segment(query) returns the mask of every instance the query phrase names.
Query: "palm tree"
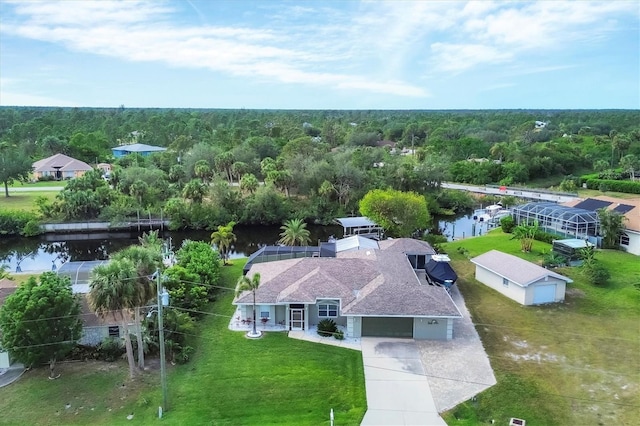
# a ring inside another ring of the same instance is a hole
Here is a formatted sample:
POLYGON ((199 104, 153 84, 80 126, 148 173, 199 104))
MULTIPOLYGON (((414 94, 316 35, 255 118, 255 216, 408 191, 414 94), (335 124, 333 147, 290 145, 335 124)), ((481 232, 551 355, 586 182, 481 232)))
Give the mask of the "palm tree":
POLYGON ((237 238, 233 231, 233 227, 235 226, 235 222, 231 221, 226 225, 221 225, 217 227, 217 231, 214 231, 211 235, 211 240, 212 244, 216 245, 225 265, 227 264, 228 255, 229 249, 231 245, 237 238))
POLYGON ((280 235, 281 237, 278 242, 285 245, 295 246, 299 243, 300 246, 310 243, 310 231, 305 228, 307 224, 300 219, 293 219, 285 221, 284 225, 280 227, 283 231, 280 235))
POLYGON ((250 280, 245 274, 239 278, 236 285, 235 293, 236 297, 246 291, 251 291, 253 296, 253 319, 252 323, 253 327, 252 331, 252 335, 255 336, 257 335, 256 324, 256 291, 260 284, 260 274, 256 272, 250 280))
POLYGON ((141 309, 157 296, 157 292, 156 283, 150 277, 153 273, 157 271, 162 261, 161 246, 146 247, 136 246, 132 246, 114 253, 112 260, 127 259, 133 262, 136 270, 134 302, 133 308, 138 350, 138 366, 142 371, 144 368, 144 344, 142 336, 141 324, 142 320, 141 315, 141 309))
POLYGON ((194 179, 187 183, 183 189, 182 194, 183 198, 189 199, 196 203, 201 203, 207 191, 207 187, 199 181, 194 179))
POLYGON ((106 264, 100 265, 93 269, 90 284, 90 291, 88 295, 89 304, 96 313, 103 318, 110 314, 116 319, 116 314, 119 314, 124 333, 125 347, 129 366, 130 378, 135 378, 135 363, 129 329, 130 312, 136 301, 136 269, 134 264, 131 260, 124 258, 110 261, 106 264))
POLYGON ((600 223, 600 230, 603 237, 603 248, 617 248, 620 237, 625 228, 625 222, 626 218, 623 214, 603 208, 598 210, 597 211, 600 223))
POLYGON ((1 265, 0 266, 0 280, 6 279, 11 280, 13 279, 10 274, 8 270, 9 268, 9 266, 5 264, 1 265))

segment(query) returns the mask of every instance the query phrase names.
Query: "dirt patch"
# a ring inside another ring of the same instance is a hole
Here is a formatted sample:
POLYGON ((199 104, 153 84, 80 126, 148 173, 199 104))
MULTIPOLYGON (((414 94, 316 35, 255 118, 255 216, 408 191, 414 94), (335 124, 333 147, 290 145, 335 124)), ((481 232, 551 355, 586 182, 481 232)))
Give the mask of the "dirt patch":
POLYGON ((585 297, 585 295, 584 291, 581 290, 576 288, 567 288, 565 292, 566 296, 574 297, 577 298, 581 298, 585 297))

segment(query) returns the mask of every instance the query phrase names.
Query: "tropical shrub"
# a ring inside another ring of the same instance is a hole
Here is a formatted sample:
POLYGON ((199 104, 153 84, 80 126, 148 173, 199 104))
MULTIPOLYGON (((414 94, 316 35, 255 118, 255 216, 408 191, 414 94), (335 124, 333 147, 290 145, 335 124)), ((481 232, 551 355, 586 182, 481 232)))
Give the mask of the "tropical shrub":
POLYGON ((515 226, 515 221, 513 217, 511 216, 506 216, 500 219, 500 224, 502 229, 504 233, 512 233, 516 225, 515 226))
POLYGON ((324 337, 328 337, 335 334, 338 330, 335 321, 329 318, 327 318, 320 321, 317 326, 317 331, 319 335, 324 337))
POLYGON ((101 342, 97 349, 97 358, 104 361, 111 362, 118 360, 123 356, 125 352, 125 348, 122 339, 118 338, 110 337, 101 342))

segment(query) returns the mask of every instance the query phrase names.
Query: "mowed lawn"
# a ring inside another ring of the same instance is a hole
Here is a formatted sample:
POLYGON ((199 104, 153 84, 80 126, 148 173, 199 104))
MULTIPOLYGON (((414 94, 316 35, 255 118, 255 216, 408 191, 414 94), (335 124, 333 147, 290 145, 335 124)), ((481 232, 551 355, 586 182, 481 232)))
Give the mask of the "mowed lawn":
POLYGON ((511 417, 521 418, 534 425, 636 425, 640 416, 640 292, 633 284, 640 284, 640 259, 636 256, 613 250, 599 250, 597 256, 612 274, 607 287, 596 287, 585 282, 577 268, 562 268, 556 271, 573 279, 574 283, 569 285, 565 303, 525 308, 474 280, 475 266, 467 259, 495 248, 540 264, 543 254, 551 249, 550 245, 536 241, 530 254, 521 253, 518 241, 496 229, 485 236, 445 244, 444 248, 452 259, 452 264, 460 277, 458 284, 494 369, 498 384, 479 395, 476 401, 464 403, 446 413, 445 418, 448 424, 463 425, 488 424, 492 419, 497 424, 508 424, 511 417))
MULTIPOLYGON (((361 352, 289 339, 285 333, 266 333, 262 339, 249 340, 240 332, 232 332, 227 328, 234 310, 231 291, 222 290, 210 313, 200 320, 198 330, 193 337, 197 352, 188 364, 168 367, 169 411, 165 413, 162 424, 189 425, 207 424, 220 425, 265 425, 269 424, 312 425, 329 424, 329 412, 334 409, 337 425, 359 425, 366 409, 364 379, 361 352)), ((161 400, 158 369, 147 372, 135 382, 127 381, 126 363, 68 363, 61 367, 62 378, 54 381, 47 380, 45 368, 29 372, 20 381, 0 390, 0 424, 149 424, 157 421, 157 410, 161 400), (132 414, 134 419, 130 421, 125 417, 132 414)), ((223 267, 224 284, 232 288, 245 262, 236 260, 233 266, 223 267)))
POLYGON ((36 211, 37 207, 34 201, 39 197, 46 197, 48 200, 53 201, 58 193, 55 191, 45 191, 23 192, 16 192, 9 189, 10 196, 5 198, 4 189, 0 192, 0 210, 7 210, 36 211))

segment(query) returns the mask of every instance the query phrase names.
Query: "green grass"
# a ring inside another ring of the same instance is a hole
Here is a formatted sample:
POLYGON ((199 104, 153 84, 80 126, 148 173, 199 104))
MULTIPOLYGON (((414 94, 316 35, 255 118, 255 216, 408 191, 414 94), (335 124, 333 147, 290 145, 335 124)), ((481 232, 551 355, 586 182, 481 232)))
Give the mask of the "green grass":
POLYGON ((597 256, 613 275, 607 287, 596 287, 585 282, 579 273, 579 268, 562 268, 557 271, 570 277, 575 281, 569 285, 565 303, 536 307, 524 307, 474 280, 474 265, 467 259, 495 248, 540 264, 543 253, 550 250, 550 245, 536 241, 530 254, 521 253, 519 242, 497 230, 481 237, 444 244, 460 277, 458 283, 495 372, 498 384, 479 395, 477 401, 464 403, 446 413, 445 419, 449 424, 476 425, 495 419, 496 424, 507 424, 511 416, 526 419, 528 424, 558 425, 571 424, 633 424, 640 416, 640 386, 638 382, 638 369, 640 365, 640 292, 632 286, 640 280, 639 257, 616 251, 599 251, 597 256), (469 251, 467 255, 457 250, 459 246, 469 251))
POLYGON ((27 182, 23 183, 14 181, 8 188, 20 188, 43 187, 62 187, 66 186, 69 180, 63 180, 59 181, 47 181, 27 182))
POLYGON ((36 211, 37 209, 35 202, 36 198, 43 196, 50 200, 54 200, 58 192, 52 191, 19 192, 11 192, 10 188, 10 196, 6 198, 4 192, 0 193, 0 209, 28 211, 36 211))
MULTIPOLYGON (((207 424, 222 425, 280 424, 303 425, 329 424, 329 409, 334 408, 337 425, 358 425, 366 409, 363 365, 360 352, 290 339, 283 333, 266 333, 262 339, 249 340, 240 332, 229 331, 227 327, 234 310, 231 291, 223 291, 207 316, 199 322, 199 333, 193 339, 198 351, 188 364, 170 367, 168 375, 169 409, 163 420, 164 424, 187 425, 207 424)), ((0 390, 0 424, 147 424, 157 421, 157 408, 161 399, 158 370, 146 373, 136 383, 128 382, 125 363, 79 363, 63 365, 61 369, 62 377, 55 381, 47 381, 45 369, 38 369, 11 386, 0 390), (126 421, 126 415, 134 413, 134 421, 126 421), (63 408, 68 400, 74 409, 63 408)), ((237 261, 223 268, 223 280, 230 289, 240 274, 245 261, 237 261)))

